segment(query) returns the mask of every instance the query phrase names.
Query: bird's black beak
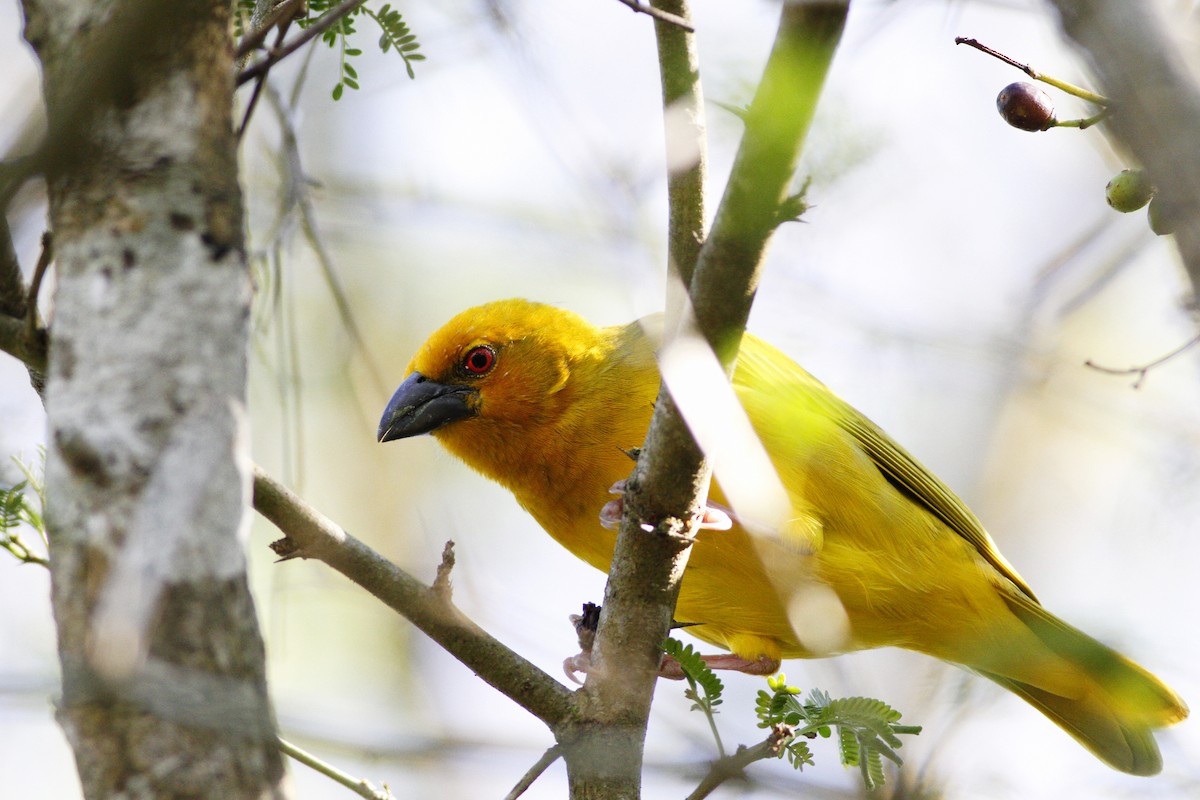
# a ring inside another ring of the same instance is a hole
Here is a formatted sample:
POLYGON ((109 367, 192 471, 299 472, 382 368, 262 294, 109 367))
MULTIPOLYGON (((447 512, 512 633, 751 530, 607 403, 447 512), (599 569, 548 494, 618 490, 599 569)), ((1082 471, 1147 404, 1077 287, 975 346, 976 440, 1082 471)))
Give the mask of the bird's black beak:
POLYGON ((474 415, 475 411, 467 401, 478 392, 471 387, 448 385, 436 382, 415 371, 405 379, 396 391, 384 411, 379 426, 377 436, 379 443, 428 433, 448 423, 474 415))

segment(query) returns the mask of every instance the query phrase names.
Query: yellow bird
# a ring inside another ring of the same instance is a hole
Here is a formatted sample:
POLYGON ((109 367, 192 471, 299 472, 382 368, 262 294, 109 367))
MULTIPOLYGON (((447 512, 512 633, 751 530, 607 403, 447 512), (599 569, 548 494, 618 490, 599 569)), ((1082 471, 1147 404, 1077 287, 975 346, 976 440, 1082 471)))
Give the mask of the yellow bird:
MULTIPOLYGON (((1047 612, 1000 553, 980 522, 955 494, 881 430, 778 350, 748 333, 743 339, 732 385, 785 487, 795 520, 774 537, 752 536, 735 520, 731 529, 700 531, 682 582, 675 617, 696 637, 733 652, 725 658, 749 672, 773 672, 781 658, 810 657, 884 646, 904 647, 966 667, 1024 698, 1102 760, 1121 771, 1148 776, 1161 770, 1161 758, 1151 730, 1179 722, 1189 713, 1179 697, 1147 671, 1047 612), (835 646, 806 644, 805 620, 789 612, 789 604, 808 587, 833 593, 844 612, 845 632, 835 646)), ((380 422, 379 441, 430 433, 468 465, 506 487, 549 534, 579 558, 605 572, 609 566, 616 533, 602 526, 597 514, 610 499, 609 489, 632 471, 626 450, 642 445, 660 382, 653 341, 640 323, 602 328, 557 307, 514 299, 474 307, 449 320, 416 354, 380 422)), ((712 502, 725 503, 720 485, 713 484, 712 502)))

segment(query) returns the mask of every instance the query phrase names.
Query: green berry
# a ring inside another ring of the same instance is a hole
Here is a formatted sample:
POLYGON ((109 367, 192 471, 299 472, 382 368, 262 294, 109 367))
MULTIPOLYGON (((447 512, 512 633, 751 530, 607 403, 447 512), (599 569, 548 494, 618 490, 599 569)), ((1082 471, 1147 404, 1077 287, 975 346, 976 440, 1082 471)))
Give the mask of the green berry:
POLYGON ((999 113, 1008 124, 1019 129, 1032 132, 1043 131, 1053 127, 1056 121, 1054 105, 1048 94, 1035 85, 1025 82, 1015 82, 1003 88, 997 97, 996 103, 999 113))
POLYGON ((1112 178, 1108 183, 1105 190, 1107 203, 1114 209, 1123 213, 1129 213, 1145 207, 1154 196, 1155 189, 1143 171, 1139 169, 1125 169, 1112 178))

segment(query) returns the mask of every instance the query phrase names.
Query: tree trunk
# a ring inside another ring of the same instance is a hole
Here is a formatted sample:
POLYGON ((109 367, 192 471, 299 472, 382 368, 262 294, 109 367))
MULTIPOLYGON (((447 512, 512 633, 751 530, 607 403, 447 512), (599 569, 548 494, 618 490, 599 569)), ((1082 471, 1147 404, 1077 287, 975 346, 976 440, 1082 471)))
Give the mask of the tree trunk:
POLYGON ((248 525, 249 465, 244 427, 250 287, 244 250, 241 201, 231 117, 233 74, 228 0, 25 0, 26 36, 42 61, 49 130, 40 156, 46 174, 58 272, 45 400, 48 418, 47 482, 53 601, 64 680, 58 719, 74 749, 83 790, 87 797, 282 797, 285 780, 265 681, 264 650, 247 581, 242 535, 248 525))

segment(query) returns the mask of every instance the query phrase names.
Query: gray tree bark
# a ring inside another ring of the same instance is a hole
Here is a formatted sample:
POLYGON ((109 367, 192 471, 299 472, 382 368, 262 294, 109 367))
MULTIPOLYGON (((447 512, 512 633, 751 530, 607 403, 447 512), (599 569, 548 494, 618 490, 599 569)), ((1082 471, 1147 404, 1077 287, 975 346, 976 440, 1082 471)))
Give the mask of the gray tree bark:
POLYGON ((285 778, 265 678, 265 655, 246 575, 243 541, 248 521, 250 470, 244 427, 250 287, 243 241, 241 200, 231 119, 233 72, 228 0, 25 0, 26 37, 42 62, 48 119, 47 141, 39 154, 47 181, 58 271, 45 398, 48 417, 47 482, 53 606, 58 629, 63 688, 58 717, 75 753, 84 794, 90 798, 275 797, 285 794, 285 778))
POLYGON ((1130 2, 1126 0, 1051 0, 1065 34, 1080 49, 1101 82, 1101 89, 1113 102, 1112 113, 1104 126, 1144 166, 1159 191, 1154 203, 1161 205, 1163 221, 1173 233, 1182 264, 1192 285, 1191 310, 1200 310, 1200 135, 1200 76, 1188 52, 1193 46, 1194 24, 1180 7, 1173 20, 1162 2, 1130 2))

